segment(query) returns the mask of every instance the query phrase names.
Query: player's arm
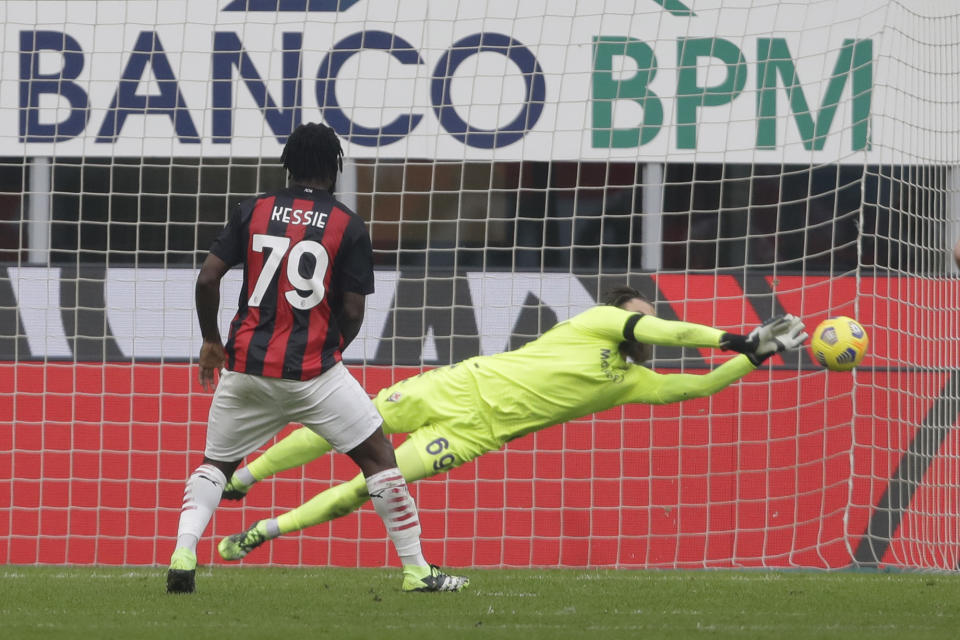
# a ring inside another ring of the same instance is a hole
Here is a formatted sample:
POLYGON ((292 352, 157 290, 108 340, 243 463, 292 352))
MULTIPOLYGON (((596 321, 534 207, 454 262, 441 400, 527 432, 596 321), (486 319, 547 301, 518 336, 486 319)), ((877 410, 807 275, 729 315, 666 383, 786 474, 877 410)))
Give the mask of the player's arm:
POLYGON ((749 335, 734 334, 710 327, 687 322, 663 320, 651 315, 634 314, 624 327, 624 336, 628 339, 664 346, 711 347, 738 352, 747 356, 754 365, 758 365, 777 352, 795 347, 791 346, 798 338, 801 342, 807 337, 802 320, 789 314, 772 317, 753 330, 749 335))
POLYGON ((222 343, 217 316, 220 302, 220 284, 222 279, 229 267, 223 260, 211 253, 207 255, 198 275, 195 287, 195 302, 200 330, 204 341, 222 343))
POLYGON ((343 301, 342 310, 340 315, 338 321, 342 338, 342 350, 346 348, 358 334, 362 324, 365 312, 365 296, 361 294, 349 291, 345 291, 343 295, 343 301))
POLYGON ((374 278, 372 248, 368 232, 361 218, 353 216, 343 242, 338 259, 336 275, 342 289, 342 303, 337 319, 342 339, 341 350, 345 349, 357 337, 363 321, 365 310, 365 297, 374 292, 374 278))
POLYGON ((215 383, 214 372, 222 368, 226 359, 217 317, 220 303, 220 286, 222 278, 231 267, 243 261, 246 245, 244 238, 241 207, 234 206, 227 224, 215 240, 200 270, 195 287, 195 299, 198 321, 203 339, 199 359, 199 380, 203 388, 209 390, 215 383))
POLYGON ((730 333, 710 326, 684 321, 664 320, 653 315, 628 311, 614 306, 598 306, 574 318, 573 321, 612 340, 622 340, 639 342, 661 346, 682 347, 702 347, 728 349, 743 353, 753 350, 748 337, 730 333))
MULTIPOLYGON (((753 353, 740 354, 705 374, 660 374, 641 366, 632 367, 628 373, 633 395, 630 401, 652 404, 663 404, 709 396, 723 389, 752 371, 764 360, 775 353, 800 348, 807 337, 802 321, 789 315, 790 320, 785 326, 786 328, 769 339, 761 340, 753 353)), ((769 321, 757 328, 751 335, 773 323, 769 321)))
POLYGON ((198 360, 199 368, 199 380, 202 387, 209 390, 215 382, 214 373, 223 367, 225 360, 225 354, 217 318, 220 304, 220 283, 229 266, 221 259, 211 252, 205 260, 198 275, 195 287, 195 300, 198 320, 203 340, 198 360))
POLYGON ((652 315, 634 314, 632 318, 628 319, 624 329, 624 337, 640 342, 662 346, 701 347, 707 347, 720 348, 724 341, 725 332, 709 326, 683 321, 674 321, 662 319, 652 315))
POLYGON ((649 404, 667 404, 695 398, 706 397, 718 392, 758 368, 746 355, 740 354, 705 374, 661 374, 641 366, 631 367, 629 381, 634 391, 630 402, 649 404))
POLYGON ((613 341, 632 341, 663 346, 720 347, 724 332, 709 326, 680 321, 663 320, 652 315, 631 311, 608 305, 601 305, 588 310, 569 320, 572 324, 592 333, 613 341))

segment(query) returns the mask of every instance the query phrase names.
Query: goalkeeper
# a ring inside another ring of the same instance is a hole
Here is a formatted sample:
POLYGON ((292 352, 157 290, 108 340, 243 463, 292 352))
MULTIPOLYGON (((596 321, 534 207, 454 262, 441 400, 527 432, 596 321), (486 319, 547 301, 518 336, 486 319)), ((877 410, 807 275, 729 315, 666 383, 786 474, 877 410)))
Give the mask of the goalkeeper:
MULTIPOLYGON (((714 394, 756 369, 764 360, 778 352, 800 347, 807 336, 802 321, 790 315, 773 317, 746 336, 692 323, 655 318, 653 305, 634 289, 622 286, 610 292, 601 304, 556 325, 537 339, 516 350, 489 356, 479 356, 406 379, 380 391, 373 402, 384 419, 383 432, 411 434, 396 450, 397 465, 408 483, 446 472, 525 434, 627 403, 665 404, 714 394), (706 374, 659 374, 639 364, 651 357, 652 345, 717 348, 740 353, 706 374)), ((302 505, 275 518, 258 521, 247 530, 222 539, 217 547, 224 560, 238 560, 269 539, 352 513, 369 498, 362 474, 349 481, 329 488, 302 505)), ((332 446, 313 431, 301 427, 233 475, 222 496, 240 500, 254 483, 278 472, 304 464, 330 451, 332 446)))

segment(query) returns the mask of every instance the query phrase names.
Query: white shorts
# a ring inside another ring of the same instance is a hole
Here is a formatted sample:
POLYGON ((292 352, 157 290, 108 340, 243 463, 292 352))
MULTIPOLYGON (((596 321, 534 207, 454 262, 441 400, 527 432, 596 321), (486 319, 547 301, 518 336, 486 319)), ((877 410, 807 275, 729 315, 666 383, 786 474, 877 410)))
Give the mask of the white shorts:
POLYGON ((303 424, 325 439, 339 452, 348 452, 365 440, 381 425, 382 419, 364 389, 340 362, 314 379, 301 381, 265 377, 223 370, 210 408, 206 439, 205 457, 213 460, 226 462, 240 460, 261 447, 291 422, 303 424))

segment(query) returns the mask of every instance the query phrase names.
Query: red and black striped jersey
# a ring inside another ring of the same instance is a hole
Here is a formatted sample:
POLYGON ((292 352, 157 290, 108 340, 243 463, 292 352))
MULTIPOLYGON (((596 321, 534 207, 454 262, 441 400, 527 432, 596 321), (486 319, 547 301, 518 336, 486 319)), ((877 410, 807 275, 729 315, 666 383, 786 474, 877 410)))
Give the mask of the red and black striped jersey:
POLYGON ((245 200, 234 206, 227 224, 209 250, 231 267, 242 263, 244 272, 237 313, 231 323, 226 348, 228 370, 268 377, 307 380, 319 375, 341 360, 342 338, 337 320, 341 313, 344 291, 367 295, 374 291, 371 242, 363 220, 327 192, 298 186, 291 187, 245 200))

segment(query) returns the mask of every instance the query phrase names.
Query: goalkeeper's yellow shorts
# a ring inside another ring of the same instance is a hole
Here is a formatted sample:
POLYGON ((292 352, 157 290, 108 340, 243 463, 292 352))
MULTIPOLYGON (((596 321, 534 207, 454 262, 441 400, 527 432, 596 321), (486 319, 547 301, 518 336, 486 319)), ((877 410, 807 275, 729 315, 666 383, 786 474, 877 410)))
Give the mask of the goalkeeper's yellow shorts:
POLYGON ((383 429, 385 433, 410 433, 409 437, 398 449, 398 455, 408 455, 410 448, 414 449, 423 466, 424 477, 447 471, 472 460, 483 453, 499 449, 504 443, 492 433, 488 416, 483 415, 473 379, 462 366, 454 365, 433 370, 399 382, 380 391, 373 402, 384 420, 383 429))

